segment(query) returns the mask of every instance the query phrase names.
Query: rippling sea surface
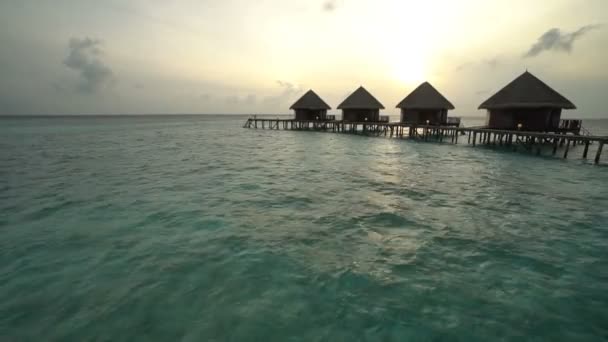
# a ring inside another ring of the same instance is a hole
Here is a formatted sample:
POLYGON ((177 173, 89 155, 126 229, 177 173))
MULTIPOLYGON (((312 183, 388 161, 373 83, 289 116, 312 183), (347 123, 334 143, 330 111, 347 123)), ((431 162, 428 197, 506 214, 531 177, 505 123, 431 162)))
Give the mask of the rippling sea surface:
POLYGON ((537 340, 594 341, 608 338, 608 168, 587 163, 489 149, 324 133, 242 129, 243 117, 198 116, 146 117, 36 118, 0 119, 0 341, 441 341, 537 340))

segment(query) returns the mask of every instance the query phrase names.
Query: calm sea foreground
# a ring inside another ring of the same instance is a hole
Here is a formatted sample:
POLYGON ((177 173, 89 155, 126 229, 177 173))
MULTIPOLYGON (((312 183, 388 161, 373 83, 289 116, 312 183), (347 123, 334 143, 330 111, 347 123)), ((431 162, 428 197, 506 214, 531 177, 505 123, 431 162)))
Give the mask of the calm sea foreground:
MULTIPOLYGON (((608 338, 608 169, 575 159, 564 160, 489 149, 312 132, 242 130, 243 117, 197 116, 38 118, 1 118, 0 123, 0 341, 451 341, 525 340, 550 341, 596 341, 608 338)), ((604 130, 607 122, 594 122, 593 129, 604 130)))

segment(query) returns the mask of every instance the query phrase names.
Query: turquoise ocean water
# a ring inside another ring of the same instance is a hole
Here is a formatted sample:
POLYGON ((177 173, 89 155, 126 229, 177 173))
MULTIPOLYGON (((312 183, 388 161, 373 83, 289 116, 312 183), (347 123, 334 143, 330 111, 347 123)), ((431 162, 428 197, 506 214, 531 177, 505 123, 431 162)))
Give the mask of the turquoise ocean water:
MULTIPOLYGON (((241 129, 245 117, 197 116, 42 118, 0 118, 0 341, 493 341, 596 341, 608 338, 608 169, 575 159, 568 160, 480 148, 323 133, 241 129)), ((599 131, 607 122, 590 123, 599 131)))

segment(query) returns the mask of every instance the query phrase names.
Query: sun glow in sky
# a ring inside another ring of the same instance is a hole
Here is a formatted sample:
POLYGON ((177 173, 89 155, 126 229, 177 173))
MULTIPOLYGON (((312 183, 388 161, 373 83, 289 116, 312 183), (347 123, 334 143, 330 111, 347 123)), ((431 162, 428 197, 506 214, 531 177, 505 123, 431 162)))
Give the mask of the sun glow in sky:
POLYGON ((0 114, 165 113, 289 113, 288 106, 310 87, 334 107, 357 86, 364 85, 386 106, 388 114, 396 112, 395 105, 421 82, 429 81, 456 105, 456 115, 483 115, 476 106, 527 68, 573 101, 580 109, 565 116, 605 117, 603 98, 608 89, 608 71, 603 65, 608 56, 608 2, 601 0, 496 0, 416 0, 259 0, 177 0, 173 1, 123 0, 59 0, 53 1, 10 0, 0 2, 0 41, 3 45, 0 61, 0 114))
POLYGON ((386 47, 389 51, 390 56, 388 63, 391 67, 391 72, 393 77, 408 87, 414 87, 431 76, 427 67, 432 55, 432 46, 438 41, 437 36, 447 24, 444 17, 445 12, 433 11, 435 4, 431 1, 395 1, 390 4, 394 9, 388 19, 392 23, 378 34, 385 42, 386 47), (405 21, 402 13, 411 13, 416 15, 406 15, 405 21))
POLYGON ((426 77, 425 78, 426 73, 424 61, 423 57, 413 54, 409 54, 405 53, 404 55, 399 55, 398 60, 394 62, 394 77, 405 85, 408 86, 413 86, 425 81, 426 77))

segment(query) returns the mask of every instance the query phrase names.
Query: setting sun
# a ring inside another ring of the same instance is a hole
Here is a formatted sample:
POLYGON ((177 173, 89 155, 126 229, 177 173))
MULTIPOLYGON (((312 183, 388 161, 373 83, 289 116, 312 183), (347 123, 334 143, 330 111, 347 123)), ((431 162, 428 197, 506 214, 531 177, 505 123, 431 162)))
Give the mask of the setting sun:
POLYGON ((425 81, 425 62, 423 57, 412 54, 407 54, 407 53, 399 57, 394 63, 392 72, 395 78, 399 81, 408 85, 414 85, 419 83, 425 81))

